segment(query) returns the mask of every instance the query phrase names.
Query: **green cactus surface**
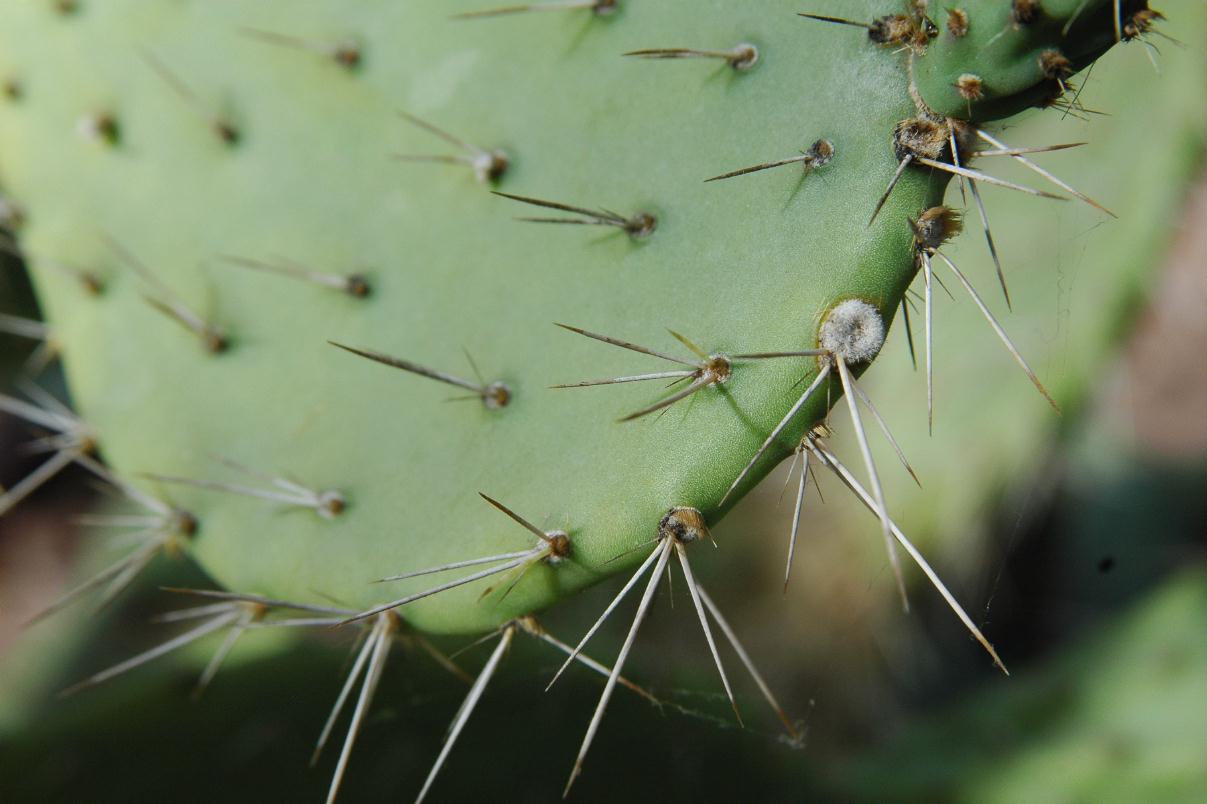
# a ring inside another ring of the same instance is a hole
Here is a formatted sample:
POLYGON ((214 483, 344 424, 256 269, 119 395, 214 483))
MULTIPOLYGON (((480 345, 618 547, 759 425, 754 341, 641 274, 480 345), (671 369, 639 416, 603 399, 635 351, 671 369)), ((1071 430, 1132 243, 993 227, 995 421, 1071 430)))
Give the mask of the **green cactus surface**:
MULTIPOLYGON (((637 561, 668 508, 690 505, 713 524, 736 498, 725 492, 819 367, 814 357, 735 362, 730 378, 657 415, 618 425, 615 418, 659 399, 648 383, 552 391, 553 384, 661 370, 670 365, 553 328, 562 321, 695 360, 665 330, 681 332, 711 353, 813 350, 826 312, 843 299, 865 299, 890 321, 917 267, 909 220, 942 200, 945 174, 909 167, 872 225, 867 222, 902 154, 901 123, 921 119, 921 151, 943 159, 930 110, 957 115, 939 79, 973 60, 992 90, 983 109, 968 105, 977 124, 1051 86, 1035 56, 1064 46, 1078 66, 1110 44, 1109 3, 1090 3, 1064 36, 1075 3, 1049 3, 1041 24, 1011 22, 1006 3, 967 3, 968 34, 900 13, 913 37, 877 44, 853 29, 795 17, 790 5, 742 10, 630 3, 605 16, 585 7, 558 13, 451 19, 448 4, 275 5, 82 3, 69 14, 32 2, 5 11, 3 69, 17 92, 0 119, 0 179, 27 215, 18 232, 63 352, 77 407, 111 466, 198 519, 188 549, 224 586, 296 600, 332 599, 361 608, 425 587, 426 579, 372 586, 373 578, 531 546, 532 536, 477 499, 483 491, 544 528, 568 532, 569 561, 533 568, 509 594, 481 599, 481 585, 408 605, 406 618, 425 631, 474 632, 536 610, 637 561), (218 456, 340 495, 347 507, 332 518, 226 493, 139 478, 143 474, 234 482, 218 456), (465 377, 506 383, 505 407, 446 399, 457 392, 333 348, 327 340, 380 352, 465 377), (649 233, 624 226, 555 226, 517 220, 534 209, 490 190, 655 218, 649 233), (652 47, 734 48, 745 42, 758 48, 753 65, 710 60, 661 62, 621 54, 652 47), (802 152, 820 140, 833 147, 806 176, 799 166, 706 184, 708 176, 802 152), (363 277, 362 295, 247 267, 248 261, 288 260, 316 273, 363 277), (498 149, 508 157, 500 176, 476 175, 472 165, 419 163, 390 155, 483 155, 498 149), (96 295, 49 262, 87 266, 105 285, 96 295), (164 306, 186 309, 206 324, 200 334, 165 315, 164 306), (478 148, 466 152, 417 121, 439 126, 478 148)), ((832 377, 741 484, 744 491, 787 454, 841 393, 832 377)), ((874 21, 884 10, 861 2, 843 13, 874 21)))
MULTIPOLYGON (((658 401, 662 388, 645 383, 553 391, 551 385, 681 367, 556 329, 559 321, 694 360, 667 328, 721 354, 815 349, 826 312, 844 299, 865 299, 889 322, 918 267, 909 220, 942 201, 947 174, 909 166, 873 224, 868 221, 902 154, 893 131, 936 110, 980 123, 1052 89, 1035 55, 1063 47, 1079 67, 1110 44, 1110 2, 1091 2, 1064 36, 1075 2, 1047 3, 1042 24, 1015 25, 1004 2, 965 2, 970 32, 956 38, 943 18, 932 29, 909 11, 914 40, 877 44, 856 29, 797 17, 793 3, 736 9, 727 4, 627 3, 607 16, 587 9, 450 19, 473 4, 202 3, 152 4, 127 0, 56 13, 47 3, 12 4, 2 13, 3 73, 19 91, 0 114, 0 181, 27 213, 18 233, 63 352, 75 402, 107 462, 135 483, 197 517, 187 549, 224 586, 294 600, 330 600, 362 608, 426 587, 428 578, 374 586, 374 578, 530 547, 534 537, 477 498, 485 492, 544 529, 569 534, 568 561, 535 567, 506 596, 474 585, 406 606, 407 621, 433 632, 474 632, 539 609, 639 560, 668 508, 689 505, 714 524, 738 496, 725 493, 820 365, 810 356, 734 363, 729 378, 656 415, 620 424, 617 417, 658 401), (334 516, 139 475, 238 482, 218 456, 343 497, 347 507, 334 516), (328 341, 388 354, 456 375, 506 383, 510 398, 497 410, 435 382, 333 349, 328 341), (543 211, 489 190, 656 219, 650 233, 623 226, 560 226, 517 220, 543 211), (754 65, 622 56, 647 47, 735 48, 745 42, 758 48, 754 65), (280 259, 322 274, 363 276, 365 296, 247 266, 280 259), (953 102, 943 83, 969 60, 992 89, 982 106, 953 102), (710 176, 800 153, 819 140, 833 145, 828 158, 711 183, 710 176), (498 148, 508 157, 503 172, 390 157, 489 154, 498 148), (96 295, 50 261, 85 266, 105 283, 96 295), (201 336, 164 313, 165 304, 185 307, 209 328, 201 336), (438 126, 479 149, 463 150, 421 124, 438 126)), ((832 377, 738 487, 743 492, 783 458, 841 394, 832 377)), ((883 3, 858 2, 841 10, 857 21, 883 16, 883 3)), ((941 160, 946 137, 919 146, 941 160)))

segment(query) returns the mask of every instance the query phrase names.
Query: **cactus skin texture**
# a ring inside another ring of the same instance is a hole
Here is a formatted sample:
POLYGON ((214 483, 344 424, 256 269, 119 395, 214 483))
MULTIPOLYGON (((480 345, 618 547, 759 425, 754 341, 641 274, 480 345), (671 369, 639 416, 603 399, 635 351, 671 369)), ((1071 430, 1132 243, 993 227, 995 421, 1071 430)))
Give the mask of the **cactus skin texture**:
MULTIPOLYGON (((1078 67, 1111 44, 1109 2, 1089 4, 1065 38, 1059 31, 1079 3, 1046 2, 1042 23, 1015 26, 1005 2, 965 3, 970 32, 958 39, 944 25, 915 54, 873 44, 853 29, 797 19, 790 3, 750 9, 630 3, 606 18, 582 10, 462 21, 446 3, 291 4, 180 3, 83 3, 67 16, 36 2, 4 9, 2 71, 23 90, 0 113, 0 180, 28 213, 19 233, 47 314, 61 340, 74 400, 109 463, 130 478, 149 473, 201 479, 222 475, 215 454, 345 495, 348 509, 332 519, 213 491, 134 481, 193 513, 201 523, 189 551, 223 586, 297 600, 334 599, 361 608, 425 587, 422 579, 375 587, 374 577, 525 548, 527 535, 476 499, 482 490, 539 524, 571 535, 570 561, 535 568, 502 600, 479 600, 479 585, 408 605, 407 621, 430 632, 477 632, 548 605, 640 559, 640 552, 614 557, 652 538, 663 512, 676 505, 698 508, 714 524, 737 497, 724 493, 818 367, 810 357, 735 365, 732 377, 659 415, 620 425, 615 418, 659 399, 647 384, 554 392, 549 384, 659 370, 655 361, 554 329, 559 320, 667 351, 679 347, 664 331, 672 327, 716 353, 814 349, 822 316, 842 298, 867 299, 889 320, 916 271, 909 219, 943 200, 944 174, 909 168, 872 225, 867 218, 897 165, 890 138, 897 123, 920 115, 908 79, 912 60, 925 106, 982 123, 1052 90, 1035 54, 1066 46, 1078 67), (472 377, 463 348, 489 380, 504 380, 513 394, 505 409, 446 400, 444 387, 330 348, 328 338, 472 377), (503 192, 657 216, 657 229, 641 240, 609 227, 549 226, 513 220, 533 210, 486 192, 492 186, 503 192), (510 158, 506 171, 490 186, 458 166, 391 161, 390 153, 456 153, 456 149, 395 113, 400 109, 510 158), (106 240, 132 253, 187 305, 227 333, 226 349, 214 354, 143 298, 150 286, 106 240), (726 47, 753 42, 761 56, 749 71, 711 63, 658 64, 619 55, 641 47, 691 43, 726 47), (223 254, 261 261, 283 256, 321 272, 364 274, 372 290, 365 299, 229 263, 223 254), (833 143, 833 159, 803 179, 796 167, 704 185, 711 174, 791 154, 821 138, 833 143), (944 81, 974 55, 989 91, 983 103, 954 102, 944 81), (355 42, 360 63, 250 35, 253 29, 316 43, 355 42), (88 266, 106 280, 102 295, 85 294, 73 278, 42 265, 49 258, 88 266)), ((834 384, 817 395, 741 485, 743 492, 783 458, 840 393, 834 384)), ((854 3, 842 13, 869 21, 885 13, 882 3, 854 3)))
MULTIPOLYGON (((27 213, 17 232, 57 337, 78 412, 97 434, 100 453, 125 477, 196 516, 188 551, 223 587, 365 608, 431 585, 425 578, 373 586, 373 578, 530 547, 532 538, 477 498, 484 491, 545 529, 569 534, 568 561, 533 567, 507 595, 481 599, 482 584, 417 601, 401 611, 411 625, 428 632, 475 633, 539 610, 641 560, 667 509, 687 505, 714 524, 840 400, 837 381, 812 399, 731 496, 728 489, 819 367, 807 356, 736 364, 729 379, 659 414, 619 425, 614 419, 660 398, 647 384, 553 391, 548 385, 661 370, 659 362, 553 328, 558 320, 669 352, 678 349, 668 326, 715 353, 813 350, 827 312, 846 299, 862 299, 890 321, 918 268, 909 220, 942 201, 947 175, 909 166, 873 223, 867 220, 899 163, 891 137, 901 122, 932 114, 984 123, 1045 100, 1067 75, 1043 54, 1064 51, 1074 71, 1113 43, 1112 2, 1046 1, 1035 20, 1018 21, 1008 2, 966 2, 967 33, 957 37, 942 10, 916 41, 879 44, 854 29, 798 19, 794 4, 624 3, 607 17, 584 10, 453 20, 449 3, 185 3, 124 2, 81 3, 68 15, 41 3, 11 4, 0 13, 1 78, 16 88, 0 105, 0 185, 27 213), (229 471, 214 455, 340 493, 346 504, 331 518, 235 495, 147 480, 140 473, 209 480, 229 471), (473 364, 511 391, 505 407, 446 401, 446 387, 332 349, 327 340, 378 351, 472 378, 473 364), (651 233, 516 221, 533 210, 489 190, 655 217, 651 233), (399 109, 508 158, 506 169, 485 184, 468 166, 391 161, 390 156, 458 153, 399 109), (619 54, 647 47, 731 48, 745 41, 758 46, 759 60, 743 71, 719 62, 653 63, 619 54), (364 276, 363 296, 240 265, 240 260, 290 259, 318 272, 364 276), (716 173, 792 155, 824 139, 834 152, 802 179, 799 166, 704 185, 716 173), (160 283, 215 328, 204 342, 145 301, 160 283), (104 280, 104 292, 91 295, 51 260, 86 266, 104 280), (975 101, 952 87, 975 68, 983 86, 975 101), (149 267, 153 280, 133 270, 127 252, 149 267)), ((898 10, 856 1, 841 13, 868 22, 898 10)))

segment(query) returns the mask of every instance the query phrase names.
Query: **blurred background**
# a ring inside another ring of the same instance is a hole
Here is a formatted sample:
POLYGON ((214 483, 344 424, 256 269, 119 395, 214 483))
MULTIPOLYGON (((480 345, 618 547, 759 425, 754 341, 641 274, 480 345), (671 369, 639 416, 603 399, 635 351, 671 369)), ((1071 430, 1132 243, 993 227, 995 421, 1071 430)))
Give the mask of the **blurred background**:
MULTIPOLYGON (((1119 221, 1081 204, 1056 204, 987 189, 986 201, 1015 304, 1005 310, 976 218, 949 253, 975 283, 1065 410, 1057 417, 1024 378, 970 303, 937 294, 935 431, 927 436, 924 375, 913 367, 901 320, 866 383, 923 481, 920 488, 875 444, 892 512, 997 647, 1013 675, 999 674, 918 572, 907 571, 913 610, 902 613, 876 521, 826 474, 810 490, 791 586, 782 583, 794 492, 783 466, 715 530, 721 550, 702 551, 699 572, 805 737, 792 745, 731 659, 747 729, 735 726, 683 587, 663 588, 625 672, 666 700, 661 709, 623 692, 616 696, 573 796, 575 801, 1204 801, 1207 793, 1207 177, 1202 157, 1207 139, 1207 16, 1181 6, 1165 31, 1188 45, 1131 43, 1110 53, 1083 82, 1082 112, 1034 111, 1000 129, 1013 146, 1087 141, 1086 147, 1038 157, 1045 165, 1119 214, 1119 221)), ((62 701, 56 691, 176 633, 150 618, 177 604, 158 587, 211 585, 185 561, 163 561, 113 606, 94 615, 81 605, 29 630, 20 625, 111 550, 99 533, 72 521, 102 501, 86 475, 69 470, 0 521, 0 800, 7 802, 320 801, 339 747, 312 769, 306 761, 350 664, 350 638, 337 632, 293 639, 265 631, 245 637, 203 699, 188 695, 220 636, 62 701)), ((544 646, 519 637, 435 786, 431 801, 556 801, 599 691, 598 679, 577 671, 547 694, 540 691, 559 662, 544 646)), ((422 655, 398 645, 351 760, 342 801, 405 799, 417 791, 466 688, 422 655)), ((16 420, 0 418, 0 486, 11 487, 43 460, 22 447, 39 434, 16 420)), ((543 617, 550 632, 574 642, 619 587, 618 579, 543 617)), ((36 306, 17 258, 0 254, 0 311, 36 316, 36 306)), ((0 333, 0 363, 7 383, 18 377, 33 345, 0 333)), ((624 635, 616 623, 596 637, 591 655, 609 662, 624 635)), ((43 385, 68 399, 53 364, 39 377, 43 385)), ((457 657, 472 673, 485 661, 488 646, 457 657)), ((857 454, 840 425, 836 452, 857 454)), ((1024 181, 1011 165, 993 164, 994 174, 1024 181)), ((953 184, 948 203, 963 204, 953 184)))

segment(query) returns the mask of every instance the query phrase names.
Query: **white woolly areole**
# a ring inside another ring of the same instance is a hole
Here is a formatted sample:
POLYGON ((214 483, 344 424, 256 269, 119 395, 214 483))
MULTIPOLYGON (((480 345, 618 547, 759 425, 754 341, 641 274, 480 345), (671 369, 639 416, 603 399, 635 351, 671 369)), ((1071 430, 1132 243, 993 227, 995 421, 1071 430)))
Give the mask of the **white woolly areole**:
POLYGON ((869 362, 878 354, 885 340, 885 328, 883 320, 876 308, 863 300, 849 298, 832 308, 820 328, 818 339, 821 347, 839 356, 848 364, 869 362))
MULTIPOLYGON (((559 555, 556 551, 550 551, 543 560, 549 565, 555 566, 563 562, 566 559, 564 554, 559 555)), ((555 530, 547 532, 548 537, 555 540, 563 540, 568 538, 567 532, 563 530, 555 530)), ((547 543, 544 539, 538 539, 534 549, 541 549, 546 547, 547 543)))

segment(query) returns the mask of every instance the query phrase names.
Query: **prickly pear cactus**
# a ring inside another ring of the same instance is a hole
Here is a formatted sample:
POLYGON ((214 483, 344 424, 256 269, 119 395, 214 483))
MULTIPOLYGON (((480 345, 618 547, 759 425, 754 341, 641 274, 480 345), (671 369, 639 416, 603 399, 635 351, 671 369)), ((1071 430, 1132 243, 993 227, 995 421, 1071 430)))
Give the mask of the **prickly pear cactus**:
MULTIPOLYGON (((539 612, 612 574, 685 557, 743 494, 792 453, 836 472, 877 516, 892 557, 902 548, 938 586, 930 568, 892 523, 865 437, 844 464, 826 445, 826 423, 862 430, 880 417, 858 386, 912 284, 928 299, 936 286, 969 293, 1008 344, 986 301, 999 278, 963 275, 941 249, 960 229, 960 215, 941 205, 955 176, 975 221, 983 192, 1029 192, 1042 204, 1097 202, 1038 167, 1037 143, 1003 143, 988 125, 1031 105, 1079 110, 1072 76, 1117 41, 1142 38, 1161 18, 1141 0, 966 0, 951 7, 862 0, 804 14, 794 3, 585 2, 498 9, 467 2, 182 2, 9 3, 0 13, 0 186, 69 380, 78 420, 43 403, 7 406, 62 434, 54 461, 83 463, 156 518, 145 555, 185 551, 225 588, 308 605, 337 605, 351 620, 392 611, 422 633, 482 633, 539 612), (1033 188, 993 178, 992 160, 1021 162, 1035 169, 1033 188), (433 595, 429 567, 483 579, 433 595)), ((729 628, 688 574, 696 608, 729 628)), ((376 653, 399 620, 374 619, 376 653)), ((929 324, 919 311, 912 322, 920 354, 929 324)), ((251 608, 222 624, 245 626, 265 613, 251 608)))

